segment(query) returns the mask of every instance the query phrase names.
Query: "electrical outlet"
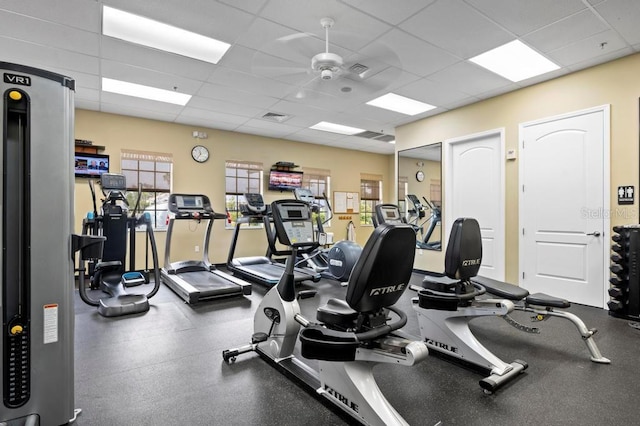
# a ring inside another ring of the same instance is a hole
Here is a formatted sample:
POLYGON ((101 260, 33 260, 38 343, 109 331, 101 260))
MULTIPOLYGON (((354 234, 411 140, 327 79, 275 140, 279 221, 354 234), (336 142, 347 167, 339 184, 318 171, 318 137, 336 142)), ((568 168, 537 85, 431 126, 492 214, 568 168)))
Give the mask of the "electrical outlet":
POLYGON ((200 251, 200 249, 198 245, 197 244, 194 248, 194 250, 196 253, 200 251))

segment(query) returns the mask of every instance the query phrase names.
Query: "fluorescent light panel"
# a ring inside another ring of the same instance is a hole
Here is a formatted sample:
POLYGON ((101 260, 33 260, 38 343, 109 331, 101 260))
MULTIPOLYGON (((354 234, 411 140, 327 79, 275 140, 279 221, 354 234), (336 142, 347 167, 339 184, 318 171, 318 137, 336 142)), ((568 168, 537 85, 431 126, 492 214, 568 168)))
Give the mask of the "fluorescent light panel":
POLYGON ((103 6, 103 21, 102 30, 104 35, 116 38, 173 53, 216 64, 229 49, 230 44, 147 18, 106 6, 103 6))
POLYGON ((192 96, 190 95, 172 91, 133 83, 102 77, 102 90, 108 92, 137 97, 151 100, 170 103, 184 106, 188 103, 192 96))
POLYGON ((470 59, 469 60, 493 72, 514 82, 517 82, 549 72, 560 68, 559 66, 518 40, 515 40, 504 45, 491 50, 470 59))
POLYGON ((347 135, 352 135, 363 132, 365 129, 361 129, 343 125, 327 122, 322 121, 310 127, 311 129, 318 130, 335 133, 347 135))
POLYGON ((370 101, 366 104, 373 106, 393 111, 412 116, 434 109, 435 106, 428 104, 392 93, 388 93, 370 101))

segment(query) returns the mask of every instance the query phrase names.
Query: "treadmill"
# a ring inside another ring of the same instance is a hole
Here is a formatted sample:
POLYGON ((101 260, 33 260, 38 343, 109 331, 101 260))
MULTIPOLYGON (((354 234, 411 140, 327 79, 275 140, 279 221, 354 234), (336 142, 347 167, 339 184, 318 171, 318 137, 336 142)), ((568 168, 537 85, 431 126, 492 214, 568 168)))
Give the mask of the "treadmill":
POLYGON ((168 209, 172 214, 169 221, 166 237, 165 258, 165 265, 161 271, 162 282, 188 303, 192 304, 211 299, 241 295, 251 295, 251 284, 233 276, 217 270, 209 261, 208 250, 213 222, 217 219, 226 219, 226 215, 214 212, 207 196, 199 194, 169 194, 168 209), (203 244, 203 260, 187 260, 170 263, 170 249, 174 224, 176 220, 194 220, 198 221, 207 220, 207 224, 203 244))
MULTIPOLYGON (((257 193, 245 193, 246 204, 241 205, 242 216, 237 219, 227 262, 227 268, 235 275, 255 283, 270 287, 277 284, 284 272, 284 264, 274 261, 268 256, 257 256, 234 258, 235 251, 240 230, 242 223, 250 223, 263 222, 268 241, 275 239, 275 235, 271 227, 271 216, 261 194, 257 193)), ((294 273, 295 282, 309 281, 318 282, 321 278, 321 274, 308 268, 296 267, 294 273)))

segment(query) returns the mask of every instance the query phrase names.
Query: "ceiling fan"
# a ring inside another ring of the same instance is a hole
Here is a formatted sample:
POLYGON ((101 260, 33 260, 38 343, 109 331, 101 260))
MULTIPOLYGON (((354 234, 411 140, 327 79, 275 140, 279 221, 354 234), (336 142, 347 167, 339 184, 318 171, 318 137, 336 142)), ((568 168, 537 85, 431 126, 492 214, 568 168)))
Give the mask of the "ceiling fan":
POLYGON ((329 38, 330 30, 336 22, 330 18, 322 18, 320 22, 325 34, 324 40, 320 40, 316 35, 308 33, 298 33, 282 37, 264 46, 254 55, 252 69, 255 74, 294 85, 298 88, 294 94, 296 98, 308 97, 309 91, 322 92, 337 95, 351 93, 368 94, 382 90, 394 81, 401 72, 398 56, 389 48, 383 44, 364 39, 360 36, 346 33, 338 33, 338 43, 330 44, 329 38))

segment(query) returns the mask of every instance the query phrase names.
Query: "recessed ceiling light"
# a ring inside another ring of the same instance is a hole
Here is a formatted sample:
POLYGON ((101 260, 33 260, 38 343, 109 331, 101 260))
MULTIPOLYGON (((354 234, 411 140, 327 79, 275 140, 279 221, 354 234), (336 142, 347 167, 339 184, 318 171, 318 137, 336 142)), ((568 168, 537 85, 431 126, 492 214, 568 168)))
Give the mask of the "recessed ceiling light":
POLYGON ((104 35, 116 38, 173 53, 216 64, 229 49, 230 44, 147 18, 106 6, 103 6, 103 20, 102 31, 104 35))
POLYGON ((395 138, 394 140, 388 142, 388 143, 393 144, 397 143, 396 142, 395 138))
POLYGON ((188 103, 192 96, 190 95, 172 91, 143 85, 102 77, 102 90, 108 92, 137 97, 151 100, 170 103, 184 106, 188 103))
POLYGON ((366 104, 412 116, 437 108, 435 106, 402 96, 393 93, 389 93, 370 101, 366 104))
POLYGON ((559 69, 559 66, 518 40, 515 40, 506 44, 479 55, 469 60, 497 74, 514 82, 518 82, 533 77, 555 70, 559 69))
POLYGON ((310 127, 311 129, 324 131, 341 134, 349 135, 353 135, 364 131, 364 129, 357 128, 323 121, 316 124, 310 127))

